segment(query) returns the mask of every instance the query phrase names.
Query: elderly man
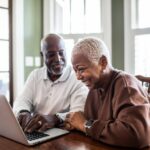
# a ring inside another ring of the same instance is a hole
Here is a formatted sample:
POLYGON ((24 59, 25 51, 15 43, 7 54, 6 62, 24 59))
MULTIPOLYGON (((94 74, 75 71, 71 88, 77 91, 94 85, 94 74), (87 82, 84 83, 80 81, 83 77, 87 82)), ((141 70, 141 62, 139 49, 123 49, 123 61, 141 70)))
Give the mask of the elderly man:
POLYGON ((88 89, 82 82, 77 80, 74 71, 68 66, 66 66, 66 59, 65 44, 63 38, 56 34, 49 34, 43 38, 41 42, 41 54, 43 57, 45 64, 45 66, 39 69, 34 70, 30 75, 27 80, 23 91, 19 97, 15 100, 14 107, 14 111, 17 116, 20 123, 22 127, 25 132, 31 132, 36 130, 43 131, 58 125, 63 121, 66 112, 79 111, 83 110, 88 91, 88 89))
POLYGON ((85 132, 89 136, 95 139, 108 144, 117 146, 128 147, 140 148, 150 146, 150 104, 148 100, 148 96, 146 92, 142 89, 141 85, 135 77, 124 72, 113 68, 110 63, 109 51, 104 43, 100 39, 92 38, 85 38, 77 43, 73 48, 72 57, 72 61, 73 67, 76 73, 77 78, 87 85, 90 90, 89 94, 87 98, 85 106, 84 113, 78 112, 71 113, 66 117, 66 122, 70 124, 72 128, 85 132))

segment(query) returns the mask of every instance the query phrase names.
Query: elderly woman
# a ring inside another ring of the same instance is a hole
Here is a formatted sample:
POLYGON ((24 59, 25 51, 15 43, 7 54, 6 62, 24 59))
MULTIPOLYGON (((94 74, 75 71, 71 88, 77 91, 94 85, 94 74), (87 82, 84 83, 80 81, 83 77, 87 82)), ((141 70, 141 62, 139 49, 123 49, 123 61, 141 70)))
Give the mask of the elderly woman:
POLYGON ((99 39, 93 38, 85 38, 77 43, 73 48, 72 57, 72 61, 73 67, 76 73, 77 78, 83 82, 90 89, 85 106, 84 113, 78 112, 70 113, 67 117, 66 122, 71 125, 72 128, 79 130, 85 133, 89 136, 95 139, 108 144, 117 146, 128 147, 141 148, 145 147, 150 146, 150 104, 147 97, 147 93, 143 90, 140 83, 135 77, 124 72, 113 68, 110 62, 110 58, 108 49, 104 43, 104 42, 99 39))

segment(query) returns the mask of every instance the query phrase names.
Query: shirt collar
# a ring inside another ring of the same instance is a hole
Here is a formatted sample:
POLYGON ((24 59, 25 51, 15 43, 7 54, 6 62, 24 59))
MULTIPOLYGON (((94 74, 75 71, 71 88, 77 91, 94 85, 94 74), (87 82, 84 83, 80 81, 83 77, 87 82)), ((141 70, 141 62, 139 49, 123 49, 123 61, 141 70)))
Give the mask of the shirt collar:
POLYGON ((102 84, 105 86, 99 87, 98 86, 98 90, 101 92, 99 93, 105 93, 110 85, 111 83, 114 79, 118 72, 119 71, 115 69, 111 69, 109 76, 110 77, 106 77, 109 78, 105 81, 108 81, 104 83, 106 84, 102 84))

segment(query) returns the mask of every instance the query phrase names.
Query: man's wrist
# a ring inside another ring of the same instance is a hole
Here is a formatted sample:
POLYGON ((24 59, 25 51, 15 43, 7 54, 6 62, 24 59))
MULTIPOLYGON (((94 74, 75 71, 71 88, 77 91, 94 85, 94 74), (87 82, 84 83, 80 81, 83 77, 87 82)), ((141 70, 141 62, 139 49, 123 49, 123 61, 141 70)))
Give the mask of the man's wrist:
POLYGON ((31 114, 31 112, 27 110, 20 110, 18 114, 27 113, 31 114))
POLYGON ((54 116, 56 120, 56 125, 59 125, 63 123, 63 121, 60 116, 56 113, 54 116))

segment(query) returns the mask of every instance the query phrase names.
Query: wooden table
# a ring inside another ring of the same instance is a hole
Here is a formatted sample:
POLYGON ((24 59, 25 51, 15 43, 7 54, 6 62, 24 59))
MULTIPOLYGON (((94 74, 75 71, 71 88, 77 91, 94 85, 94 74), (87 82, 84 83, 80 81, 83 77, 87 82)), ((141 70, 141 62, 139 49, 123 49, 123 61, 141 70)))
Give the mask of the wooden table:
MULTIPOLYGON (((107 145, 93 140, 90 138, 79 132, 72 132, 68 134, 43 143, 39 144, 35 146, 30 147, 20 144, 8 139, 1 137, 0 138, 0 150, 130 150, 129 148, 121 148, 110 146, 107 145)), ((142 150, 150 150, 150 148, 146 148, 142 150)), ((132 150, 134 149, 130 149, 132 150)))

